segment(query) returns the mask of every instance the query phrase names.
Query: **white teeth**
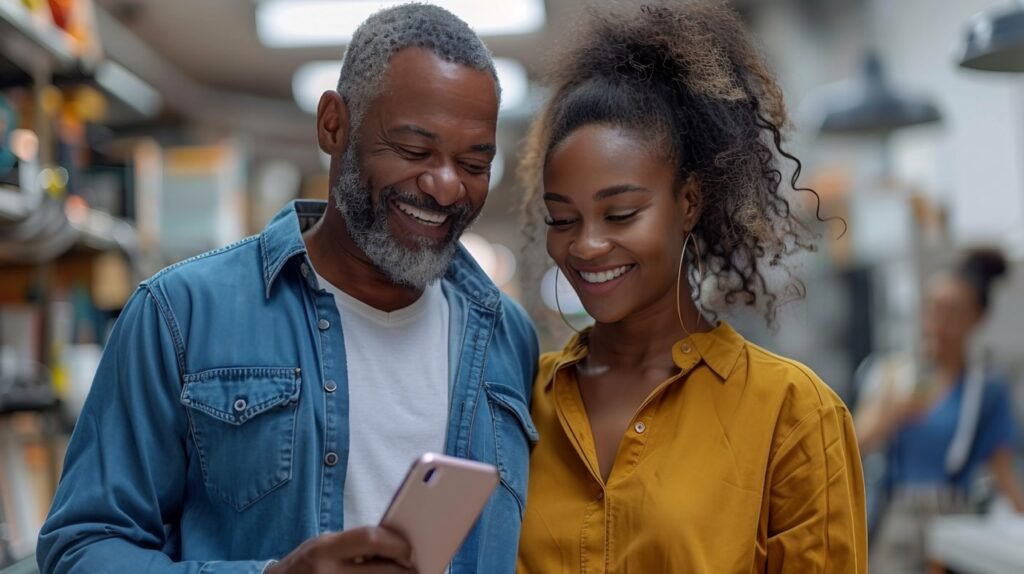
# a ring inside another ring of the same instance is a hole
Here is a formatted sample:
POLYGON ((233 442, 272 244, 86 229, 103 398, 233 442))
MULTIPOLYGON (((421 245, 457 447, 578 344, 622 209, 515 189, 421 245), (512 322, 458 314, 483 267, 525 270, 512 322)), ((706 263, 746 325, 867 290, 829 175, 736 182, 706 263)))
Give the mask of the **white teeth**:
POLYGON ((409 205, 405 203, 396 201, 395 205, 404 213, 411 216, 419 222, 431 226, 439 226, 445 223, 449 215, 425 210, 409 205))
POLYGON ((614 269, 595 273, 593 273, 580 271, 580 276, 588 283, 600 284, 617 278, 622 275, 630 269, 633 265, 625 265, 614 269))

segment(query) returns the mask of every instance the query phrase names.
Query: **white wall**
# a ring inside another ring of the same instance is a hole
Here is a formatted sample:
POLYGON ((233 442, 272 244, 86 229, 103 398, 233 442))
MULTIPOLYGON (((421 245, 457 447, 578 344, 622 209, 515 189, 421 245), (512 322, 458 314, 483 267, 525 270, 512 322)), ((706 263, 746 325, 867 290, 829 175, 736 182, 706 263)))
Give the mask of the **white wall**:
MULTIPOLYGON (((1007 239, 1011 235, 1014 242, 1024 242, 1018 231, 1024 226, 1024 75, 987 73, 960 68, 955 65, 968 22, 972 15, 993 6, 1008 5, 1007 0, 872 0, 871 17, 878 26, 881 47, 892 72, 907 84, 927 89, 941 107, 944 115, 944 130, 938 144, 934 174, 943 178, 934 182, 950 201, 952 235, 958 243, 1007 239)), ((906 161, 900 161, 897 169, 907 169, 906 161)))

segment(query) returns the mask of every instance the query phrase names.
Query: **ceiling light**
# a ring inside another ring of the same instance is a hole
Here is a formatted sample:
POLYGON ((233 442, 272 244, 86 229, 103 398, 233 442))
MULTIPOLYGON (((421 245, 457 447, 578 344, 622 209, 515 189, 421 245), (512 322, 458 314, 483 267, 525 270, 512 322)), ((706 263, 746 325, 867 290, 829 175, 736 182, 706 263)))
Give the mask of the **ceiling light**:
MULTIPOLYGON (((342 64, 341 60, 321 60, 308 62, 299 68, 294 75, 292 83, 293 95, 298 106, 308 113, 315 114, 321 95, 326 91, 336 89, 342 64)), ((513 59, 495 58, 494 63, 502 89, 501 110, 515 109, 526 101, 529 88, 527 73, 522 64, 513 59)))
POLYGON ((843 92, 833 94, 826 104, 826 114, 820 129, 822 133, 837 134, 885 134, 900 128, 939 121, 941 117, 935 105, 926 99, 906 95, 895 90, 888 82, 885 76, 880 58, 876 54, 870 53, 866 56, 862 76, 848 89, 843 92))
POLYGON ((298 107, 307 113, 315 114, 322 94, 326 91, 336 89, 342 64, 341 60, 322 60, 308 62, 302 65, 294 74, 292 82, 293 96, 298 107))
POLYGON ((1024 0, 1017 0, 1015 9, 982 13, 975 16, 971 23, 960 63, 962 67, 988 71, 1024 72, 1024 0))
MULTIPOLYGON (((401 0, 262 0, 256 7, 257 30, 261 42, 266 46, 278 48, 343 45, 348 43, 359 25, 377 11, 401 3, 401 0)), ((494 36, 524 34, 539 30, 544 26, 546 18, 544 0, 436 0, 428 3, 441 6, 463 19, 480 36, 494 36)))
POLYGON ((501 98, 501 110, 510 110, 521 106, 527 99, 529 88, 528 76, 525 68, 518 60, 506 58, 495 58, 493 61, 502 91, 501 98))

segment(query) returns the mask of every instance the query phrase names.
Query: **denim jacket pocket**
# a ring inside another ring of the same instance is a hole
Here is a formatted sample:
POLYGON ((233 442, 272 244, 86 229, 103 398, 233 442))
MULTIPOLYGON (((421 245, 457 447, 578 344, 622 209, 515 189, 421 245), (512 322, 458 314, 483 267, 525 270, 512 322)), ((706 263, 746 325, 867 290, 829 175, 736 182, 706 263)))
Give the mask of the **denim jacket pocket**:
POLYGON ((194 442, 198 452, 206 487, 211 496, 218 496, 239 512, 291 479, 298 403, 300 392, 300 370, 293 368, 261 367, 235 367, 214 369, 185 376, 180 402, 187 407, 194 442))
POLYGON ((527 488, 529 459, 531 447, 538 441, 539 435, 532 421, 526 401, 516 389, 500 383, 485 382, 485 388, 495 428, 495 446, 496 460, 502 486, 514 495, 521 518, 524 510, 527 488))

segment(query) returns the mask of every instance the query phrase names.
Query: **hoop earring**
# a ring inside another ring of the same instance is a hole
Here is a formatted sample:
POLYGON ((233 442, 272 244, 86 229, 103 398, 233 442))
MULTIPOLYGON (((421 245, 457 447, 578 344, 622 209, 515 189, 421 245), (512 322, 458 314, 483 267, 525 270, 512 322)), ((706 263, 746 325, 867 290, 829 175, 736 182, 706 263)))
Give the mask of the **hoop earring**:
MULTIPOLYGON (((692 238, 692 233, 687 233, 681 253, 677 272, 676 303, 677 317, 681 327, 688 337, 692 334, 685 326, 682 315, 680 302, 681 296, 682 271, 684 263, 687 247, 690 243, 692 238)), ((697 284, 699 285, 703 278, 703 271, 701 261, 701 255, 696 240, 693 240, 694 248, 696 255, 695 259, 698 269, 698 273, 697 284)), ((702 315, 698 306, 697 310, 698 314, 696 329, 699 329, 702 315)))
POLYGON ((558 292, 559 292, 559 284, 558 280, 560 271, 560 267, 556 265, 555 269, 554 292, 556 307, 559 314, 564 323, 573 331, 578 334, 582 334, 582 332, 576 328, 570 323, 561 309, 558 292))

